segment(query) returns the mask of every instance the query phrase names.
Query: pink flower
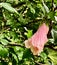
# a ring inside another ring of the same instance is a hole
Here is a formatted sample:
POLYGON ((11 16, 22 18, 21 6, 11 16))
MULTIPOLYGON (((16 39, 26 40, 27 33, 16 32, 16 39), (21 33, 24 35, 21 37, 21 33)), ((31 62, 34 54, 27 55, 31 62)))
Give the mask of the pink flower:
POLYGON ((30 38, 27 40, 25 40, 25 46, 26 48, 30 48, 34 56, 35 55, 39 55, 43 50, 45 43, 48 41, 47 36, 49 29, 48 27, 44 22, 39 28, 35 34, 30 38))

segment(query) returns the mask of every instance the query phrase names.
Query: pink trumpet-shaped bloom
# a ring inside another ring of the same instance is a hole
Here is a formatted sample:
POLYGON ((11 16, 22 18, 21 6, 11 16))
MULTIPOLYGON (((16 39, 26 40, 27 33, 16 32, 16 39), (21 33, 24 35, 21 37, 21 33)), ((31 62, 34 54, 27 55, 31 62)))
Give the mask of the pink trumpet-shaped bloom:
POLYGON ((30 48, 33 54, 33 55, 37 55, 40 54, 43 49, 46 42, 48 41, 47 36, 49 29, 49 28, 44 22, 39 28, 35 34, 30 38, 27 40, 25 40, 25 44, 26 48, 30 48))

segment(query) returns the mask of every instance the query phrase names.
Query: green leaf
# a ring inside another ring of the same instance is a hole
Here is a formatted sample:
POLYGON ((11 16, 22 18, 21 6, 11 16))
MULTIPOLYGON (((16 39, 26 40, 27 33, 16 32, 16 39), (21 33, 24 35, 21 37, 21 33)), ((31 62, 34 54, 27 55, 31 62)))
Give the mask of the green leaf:
POLYGON ((35 14, 35 9, 31 7, 30 6, 31 13, 35 14))
POLYGON ((23 51, 21 52, 16 53, 18 54, 19 61, 20 60, 22 60, 23 55, 23 51))
POLYGON ((42 1, 43 5, 47 13, 49 13, 49 9, 46 5, 43 0, 42 1))
POLYGON ((8 53, 8 51, 5 47, 4 49, 0 44, 0 56, 3 57, 7 57, 8 53))
POLYGON ((18 49, 17 53, 19 60, 22 60, 23 54, 24 49, 20 47, 19 46, 19 51, 18 49))
POLYGON ((43 6, 41 5, 43 4, 37 4, 38 7, 41 8, 41 9, 45 16, 45 10, 43 6))
POLYGON ((4 34, 0 34, 0 39, 4 38, 4 34))
POLYGON ((49 49, 49 53, 48 57, 54 62, 54 65, 57 65, 57 52, 51 49, 49 49))
POLYGON ((18 63, 18 60, 16 55, 12 53, 12 55, 17 63, 18 63))
POLYGON ((40 54, 40 55, 44 62, 48 61, 47 60, 47 54, 43 52, 40 54))
POLYGON ((52 29, 51 33, 54 40, 54 43, 57 44, 57 31, 53 29, 52 29))
POLYGON ((19 14, 18 13, 9 3, 0 3, 0 7, 1 6, 9 11, 10 12, 15 13, 19 14))
POLYGON ((55 16, 54 18, 55 13, 51 11, 51 12, 48 13, 48 17, 52 20, 55 20, 55 16))
POLYGON ((25 49, 23 55, 23 60, 24 58, 28 58, 28 59, 33 57, 33 55, 32 55, 30 50, 29 49, 25 49))
POLYGON ((1 39, 1 43, 4 45, 7 45, 8 43, 8 41, 4 39, 1 39))
POLYGON ((50 41, 48 42, 54 43, 54 39, 50 39, 52 38, 48 39, 50 41))
POLYGON ((55 21, 57 21, 57 16, 55 16, 55 21))
POLYGON ((25 32, 25 35, 28 37, 26 38, 30 38, 31 37, 33 33, 32 34, 32 30, 27 30, 27 32, 25 32))
POLYGON ((54 0, 54 1, 56 4, 57 6, 57 0, 54 0))
POLYGON ((40 56, 44 59, 48 58, 47 57, 47 56, 43 51, 40 56))

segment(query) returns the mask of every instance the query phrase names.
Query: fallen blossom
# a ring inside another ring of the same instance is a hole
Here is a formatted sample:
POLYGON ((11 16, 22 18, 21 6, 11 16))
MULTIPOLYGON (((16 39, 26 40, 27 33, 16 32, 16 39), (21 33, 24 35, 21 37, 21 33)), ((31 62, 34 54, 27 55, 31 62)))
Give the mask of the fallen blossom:
POLYGON ((34 56, 35 55, 39 55, 43 50, 45 43, 47 43, 48 39, 47 36, 49 29, 49 28, 44 22, 39 28, 35 34, 34 32, 34 35, 30 38, 27 40, 25 40, 24 44, 25 42, 25 47, 28 48, 30 48, 34 56))

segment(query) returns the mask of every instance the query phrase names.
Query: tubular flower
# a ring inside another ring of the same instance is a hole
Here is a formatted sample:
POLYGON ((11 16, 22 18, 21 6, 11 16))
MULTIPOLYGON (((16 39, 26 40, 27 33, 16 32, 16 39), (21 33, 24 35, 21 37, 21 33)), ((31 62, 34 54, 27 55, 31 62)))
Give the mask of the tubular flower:
POLYGON ((47 43, 48 39, 47 36, 49 29, 49 28, 44 22, 39 28, 35 34, 34 32, 34 35, 32 37, 27 40, 25 40, 25 46, 26 48, 30 48, 34 56, 35 55, 39 55, 43 50, 45 43, 47 43))

